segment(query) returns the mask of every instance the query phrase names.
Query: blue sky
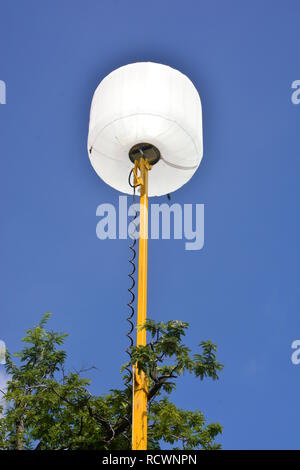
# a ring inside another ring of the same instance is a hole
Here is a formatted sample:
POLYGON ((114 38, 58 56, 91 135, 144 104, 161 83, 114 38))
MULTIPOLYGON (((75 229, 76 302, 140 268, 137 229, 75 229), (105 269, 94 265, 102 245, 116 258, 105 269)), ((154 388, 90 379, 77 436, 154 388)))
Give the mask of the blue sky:
MULTIPOLYGON (((96 238, 96 207, 103 202, 117 203, 118 194, 99 179, 89 163, 86 147, 90 101, 95 88, 103 77, 112 70, 127 63, 148 60, 164 63, 179 69, 191 78, 199 91, 203 107, 204 158, 192 181, 172 195, 172 202, 205 204, 205 245, 201 251, 185 251, 183 241, 149 241, 149 288, 148 315, 155 320, 180 319, 191 323, 186 342, 196 351, 201 339, 210 339, 217 343, 219 360, 226 365, 219 382, 199 382, 188 376, 181 379, 174 400, 178 406, 201 409, 209 421, 218 421, 225 427, 221 441, 224 449, 300 448, 298 421, 299 413, 300 368, 291 363, 291 342, 300 338, 299 247, 300 107, 291 103, 291 83, 299 78, 299 23, 300 5, 298 1, 165 0, 39 1, 13 2, 2 0, 0 4, 0 78, 7 84, 7 105, 0 105, 0 191, 1 219, 0 310, 1 314, 0 337, 12 352, 18 348, 25 329, 37 322, 45 311, 52 311, 51 327, 69 333, 66 347, 69 354, 68 366, 77 368, 95 365, 98 369, 92 372, 93 391, 100 394, 120 385, 120 365, 125 360, 129 241, 101 241, 96 238)), ((154 201, 165 202, 165 197, 154 201)))

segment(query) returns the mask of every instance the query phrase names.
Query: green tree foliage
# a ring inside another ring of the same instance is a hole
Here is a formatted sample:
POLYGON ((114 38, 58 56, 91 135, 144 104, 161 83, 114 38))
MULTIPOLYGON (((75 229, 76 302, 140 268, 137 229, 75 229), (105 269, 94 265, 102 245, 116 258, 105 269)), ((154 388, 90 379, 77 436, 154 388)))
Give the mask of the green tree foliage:
MULTIPOLYGON (((131 403, 132 391, 126 387, 122 390, 112 390, 107 394, 96 396, 89 392, 90 381, 82 376, 83 371, 65 373, 66 354, 62 348, 66 335, 46 329, 50 314, 46 314, 38 325, 27 331, 23 341, 25 345, 21 351, 13 355, 7 354, 6 370, 9 377, 6 390, 2 390, 2 408, 0 408, 0 449, 123 449, 131 449, 131 403)), ((207 424, 201 411, 188 411, 177 407, 169 401, 169 397, 176 387, 176 379, 187 371, 200 380, 209 377, 214 380, 218 379, 218 372, 222 370, 222 366, 216 359, 216 346, 209 341, 200 343, 202 353, 191 355, 191 351, 182 341, 189 324, 178 321, 159 323, 149 320, 145 326, 151 339, 146 347, 132 348, 132 364, 136 363, 140 369, 144 370, 149 379, 149 419, 148 423, 149 449, 159 449, 167 444, 175 449, 215 449, 221 447, 214 439, 223 431, 219 424, 207 424)), ((122 369, 124 384, 129 379, 125 364, 122 369)))

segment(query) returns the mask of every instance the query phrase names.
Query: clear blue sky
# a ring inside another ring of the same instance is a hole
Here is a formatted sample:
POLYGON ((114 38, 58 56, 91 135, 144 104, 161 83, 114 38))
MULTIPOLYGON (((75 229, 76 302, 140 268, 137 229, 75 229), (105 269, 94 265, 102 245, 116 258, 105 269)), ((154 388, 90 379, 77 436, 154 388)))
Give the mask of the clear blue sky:
POLYGON ((147 60, 161 62, 179 69, 191 78, 200 92, 203 106, 204 158, 192 181, 173 195, 173 202, 205 203, 205 245, 202 251, 184 251, 183 241, 150 241, 148 314, 153 319, 182 319, 192 324, 186 342, 196 350, 199 340, 210 339, 217 343, 219 359, 226 365, 219 382, 199 383, 189 376, 181 379, 174 399, 179 406, 202 409, 209 421, 219 421, 224 425, 223 448, 300 448, 299 419, 300 368, 291 364, 291 342, 300 337, 299 248, 300 107, 291 103, 291 83, 299 78, 299 33, 300 3, 296 1, 151 0, 7 1, 0 2, 0 79, 7 83, 7 104, 0 106, 0 203, 1 207, 0 258, 0 337, 12 351, 18 349, 25 329, 37 322, 45 311, 52 311, 51 327, 68 333, 69 368, 96 365, 98 370, 91 373, 94 391, 99 394, 120 385, 119 367, 125 359, 129 249, 127 241, 101 241, 96 238, 96 207, 103 202, 117 203, 118 194, 99 179, 89 163, 86 147, 90 102, 95 88, 102 78, 113 69, 130 62, 147 60))

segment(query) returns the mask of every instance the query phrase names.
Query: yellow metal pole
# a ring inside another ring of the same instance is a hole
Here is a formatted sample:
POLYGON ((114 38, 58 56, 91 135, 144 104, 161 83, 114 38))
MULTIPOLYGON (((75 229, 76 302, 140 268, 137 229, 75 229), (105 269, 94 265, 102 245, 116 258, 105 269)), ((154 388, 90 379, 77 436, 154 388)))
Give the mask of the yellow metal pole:
MULTIPOLYGON (((137 320, 137 346, 146 346, 146 329, 139 329, 146 321, 147 289, 147 262, 148 228, 148 171, 151 167, 146 159, 141 158, 135 166, 136 171, 139 166, 140 174, 140 179, 136 174, 137 181, 140 185, 140 225, 139 248, 138 277, 138 297, 137 320)), ((136 366, 133 366, 133 411, 132 434, 132 450, 147 450, 147 397, 148 391, 147 378, 143 372, 138 370, 136 366)))

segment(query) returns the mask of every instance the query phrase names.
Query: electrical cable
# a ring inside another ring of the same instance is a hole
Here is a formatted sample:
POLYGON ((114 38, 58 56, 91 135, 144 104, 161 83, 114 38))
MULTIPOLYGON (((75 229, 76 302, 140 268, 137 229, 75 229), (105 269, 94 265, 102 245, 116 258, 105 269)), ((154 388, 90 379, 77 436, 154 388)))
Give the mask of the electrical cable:
POLYGON ((131 298, 127 305, 130 309, 129 314, 126 319, 129 324, 129 329, 125 336, 129 339, 129 344, 126 350, 127 355, 128 353, 129 359, 128 365, 125 368, 127 375, 125 381, 125 387, 127 388, 128 394, 127 401, 129 410, 132 403, 132 382, 133 378, 132 367, 132 360, 131 347, 133 346, 134 342, 132 337, 132 333, 134 329, 134 324, 132 320, 134 316, 135 312, 134 304, 135 300, 135 296, 134 289, 136 284, 134 274, 135 276, 136 266, 135 262, 136 256, 136 231, 137 227, 135 223, 137 216, 137 212, 134 206, 135 202, 135 195, 136 185, 132 184, 131 180, 134 169, 132 169, 129 174, 128 181, 129 185, 133 188, 132 205, 133 203, 134 212, 133 217, 131 221, 133 228, 131 235, 132 241, 129 247, 131 251, 132 257, 128 260, 131 266, 131 270, 128 275, 131 283, 130 288, 129 286, 128 291, 131 296, 131 298))

